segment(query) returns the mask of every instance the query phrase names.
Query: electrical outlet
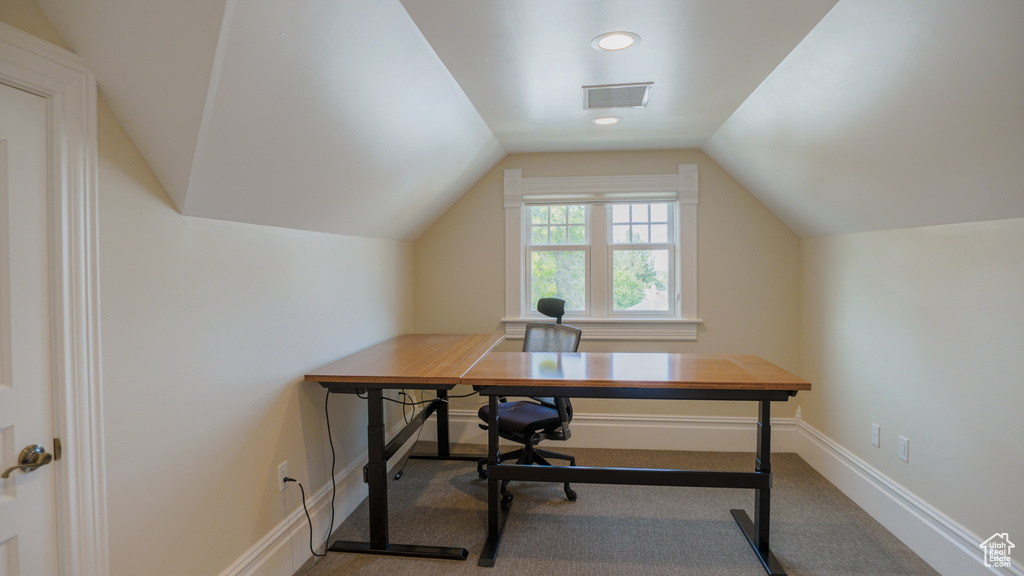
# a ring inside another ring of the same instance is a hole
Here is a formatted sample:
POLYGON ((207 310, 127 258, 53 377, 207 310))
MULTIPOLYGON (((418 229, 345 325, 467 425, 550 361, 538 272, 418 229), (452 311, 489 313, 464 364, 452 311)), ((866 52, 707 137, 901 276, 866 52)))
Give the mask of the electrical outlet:
POLYGON ((898 455, 899 459, 905 462, 909 463, 909 440, 903 436, 899 436, 898 443, 898 455))
POLYGON ((284 461, 278 465, 278 470, 279 492, 283 491, 285 489, 286 485, 284 478, 288 476, 288 461, 284 461))
POLYGON ((872 434, 871 439, 872 445, 876 447, 880 447, 880 426, 877 424, 872 424, 872 434))

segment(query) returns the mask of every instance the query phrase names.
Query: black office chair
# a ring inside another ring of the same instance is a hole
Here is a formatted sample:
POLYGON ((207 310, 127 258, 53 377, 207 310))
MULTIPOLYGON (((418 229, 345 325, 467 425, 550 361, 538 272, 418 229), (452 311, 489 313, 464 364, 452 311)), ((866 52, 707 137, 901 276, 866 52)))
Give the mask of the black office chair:
MULTIPOLYGON (((516 464, 551 465, 548 459, 568 460, 571 466, 575 466, 575 457, 536 448, 536 444, 543 440, 568 440, 571 435, 569 425, 572 418, 572 407, 569 398, 531 397, 532 399, 508 402, 504 397, 499 399, 499 436, 524 445, 523 449, 501 454, 498 461, 502 462, 516 458, 516 464)), ((576 327, 560 324, 565 308, 564 300, 553 298, 543 298, 538 301, 538 312, 557 319, 555 323, 539 322, 527 322, 523 345, 523 352, 577 352, 581 331, 576 327)), ((489 404, 479 408, 478 416, 485 422, 489 422, 489 404)), ((577 500, 577 495, 566 481, 564 489, 567 498, 571 501, 577 500)), ((478 472, 481 478, 486 478, 486 459, 478 461, 478 472)), ((506 499, 510 499, 506 481, 502 481, 501 492, 506 499)), ((487 425, 481 423, 480 428, 487 429, 487 425)))

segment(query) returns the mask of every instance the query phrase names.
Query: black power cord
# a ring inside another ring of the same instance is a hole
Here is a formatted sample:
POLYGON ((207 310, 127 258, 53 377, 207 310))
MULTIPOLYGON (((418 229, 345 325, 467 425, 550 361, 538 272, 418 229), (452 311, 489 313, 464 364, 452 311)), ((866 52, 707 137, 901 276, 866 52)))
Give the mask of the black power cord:
POLYGON ((330 397, 330 392, 328 391, 325 398, 325 417, 327 429, 327 433, 332 453, 331 480, 332 484, 331 515, 330 526, 326 536, 324 546, 325 550, 323 554, 319 554, 314 550, 313 543, 313 529, 310 515, 306 503, 305 493, 302 484, 295 479, 290 477, 285 477, 281 480, 285 483, 293 482, 299 486, 302 498, 302 503, 309 527, 309 547, 313 556, 318 557, 325 557, 330 537, 333 531, 333 527, 335 520, 336 482, 335 477, 336 453, 331 432, 328 405, 328 401, 330 397))
MULTIPOLYGON (((431 403, 438 399, 437 397, 420 401, 414 401, 410 395, 404 389, 399 391, 399 401, 385 397, 382 399, 403 405, 402 406, 403 418, 407 425, 410 421, 406 408, 413 407, 413 417, 417 414, 415 407, 421 405, 431 403)), ((412 454, 411 448, 405 454, 399 465, 397 466, 398 470, 393 476, 393 480, 399 480, 404 473, 404 470, 412 454)), ((445 404, 451 399, 465 398, 477 395, 478 391, 474 391, 468 394, 447 396, 444 400, 445 404)), ((423 429, 420 427, 413 443, 413 447, 418 442, 423 429)))
MULTIPOLYGON (((419 401, 395 399, 384 396, 382 399, 389 402, 401 404, 404 406, 416 406, 430 403, 437 399, 436 397, 425 400, 419 401)), ((445 401, 452 399, 465 398, 477 395, 479 394, 475 391, 467 394, 457 395, 451 395, 447 396, 445 401)), ((357 392, 356 395, 363 400, 368 398, 365 392, 357 392)), ((412 398, 402 390, 399 395, 403 395, 409 398, 412 398)))
MULTIPOLYGON (((332 487, 331 510, 331 517, 330 526, 325 539, 325 552, 321 554, 316 553, 313 544, 313 529, 310 515, 306 503, 304 488, 296 479, 289 477, 282 478, 284 483, 294 482, 299 486, 302 497, 303 508, 306 516, 310 531, 309 546, 312 555, 316 557, 325 557, 329 539, 332 533, 335 520, 336 481, 335 477, 336 459, 336 453, 331 432, 328 404, 331 392, 327 391, 325 398, 324 411, 328 438, 332 454, 331 477, 332 487)), ((411 396, 403 389, 399 394, 403 399, 395 400, 384 396, 384 400, 402 404, 403 418, 407 424, 409 420, 406 411, 406 407, 413 407, 415 416, 415 406, 426 404, 434 401, 434 399, 416 402, 411 400, 411 396)), ((401 477, 411 452, 406 454, 405 458, 394 477, 396 481, 401 477)), ((449 396, 448 398, 464 398, 478 394, 474 392, 466 395, 449 396)), ((365 395, 357 393, 358 397, 365 399, 365 395)))
MULTIPOLYGON (((410 406, 413 407, 413 417, 417 413, 415 408, 417 404, 404 389, 398 392, 400 397, 405 399, 396 401, 402 405, 403 419, 407 426, 410 421, 406 408, 410 406)), ((400 464, 397 466, 398 470, 393 475, 393 480, 398 480, 402 477, 406 465, 413 451, 407 450, 400 464)), ((417 443, 422 432, 422 426, 417 432, 416 440, 412 444, 417 443)))
MULTIPOLYGON (((318 557, 326 557, 326 551, 322 554, 318 554, 313 547, 313 530, 310 515, 307 507, 304 489, 301 483, 294 479, 286 476, 283 480, 284 483, 293 482, 299 486, 302 497, 303 508, 310 528, 309 539, 309 547, 313 556, 318 557)), ((332 523, 333 525, 333 518, 332 523)))

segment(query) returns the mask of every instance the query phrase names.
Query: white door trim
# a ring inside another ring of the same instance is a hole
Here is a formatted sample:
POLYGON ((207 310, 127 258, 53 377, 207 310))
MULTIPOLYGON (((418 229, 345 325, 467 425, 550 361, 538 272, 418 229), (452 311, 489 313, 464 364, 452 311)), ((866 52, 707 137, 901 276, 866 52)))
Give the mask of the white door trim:
POLYGON ((0 81, 47 99, 48 131, 48 167, 51 232, 50 246, 54 420, 55 434, 62 439, 63 455, 55 469, 58 530, 57 552, 62 576, 107 576, 109 572, 103 449, 98 266, 96 81, 78 56, 0 22, 0 81))

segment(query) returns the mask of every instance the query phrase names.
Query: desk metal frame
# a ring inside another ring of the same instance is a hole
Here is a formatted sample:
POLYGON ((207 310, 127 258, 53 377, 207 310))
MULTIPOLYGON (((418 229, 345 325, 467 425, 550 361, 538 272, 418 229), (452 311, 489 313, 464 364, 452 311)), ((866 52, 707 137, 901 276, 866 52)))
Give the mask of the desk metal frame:
POLYGON ((730 510, 768 575, 786 574, 770 548, 771 456, 770 402, 786 401, 799 390, 810 390, 811 384, 757 357, 666 354, 654 355, 673 368, 661 375, 648 376, 643 366, 619 373, 612 369, 617 357, 624 366, 640 355, 591 354, 489 353, 502 338, 498 335, 404 335, 379 344, 306 375, 305 380, 319 383, 333 393, 365 394, 367 401, 368 462, 363 475, 369 486, 370 534, 369 542, 337 541, 328 548, 333 551, 464 560, 469 556, 466 549, 390 543, 388 533, 387 463, 432 415, 437 415, 438 459, 477 460, 472 456, 453 456, 450 452, 447 392, 457 384, 473 385, 489 400, 488 451, 488 535, 478 565, 494 566, 512 500, 501 497, 500 485, 503 480, 739 488, 755 490, 753 520, 744 509, 730 510), (756 459, 754 472, 702 471, 519 465, 499 463, 497 398, 503 396, 548 396, 645 399, 754 401, 759 407, 756 459), (391 389, 436 390, 437 396, 388 443, 384 419, 384 391, 391 389), (562 359, 569 357, 587 368, 573 376, 562 372, 562 359))
POLYGON ((438 456, 413 456, 420 458, 477 461, 481 456, 453 456, 450 451, 447 392, 460 382, 461 376, 481 357, 502 340, 501 335, 404 335, 367 349, 306 375, 305 380, 318 383, 332 393, 365 394, 367 410, 368 461, 364 469, 364 480, 368 485, 369 541, 336 541, 329 546, 328 551, 457 560, 466 560, 469 552, 463 548, 391 543, 389 538, 387 485, 388 477, 387 463, 432 415, 437 415, 438 456), (438 395, 388 442, 384 413, 384 391, 397 389, 433 390, 438 395))
POLYGON ((494 566, 506 522, 513 502, 512 498, 503 498, 500 491, 502 481, 515 480, 605 484, 737 488, 754 490, 753 520, 744 509, 734 509, 730 512, 768 575, 785 575, 785 570, 770 549, 771 457, 771 402, 785 401, 796 393, 796 389, 731 389, 727 386, 710 384, 684 388, 674 387, 675 382, 645 383, 643 387, 609 386, 608 382, 592 383, 585 380, 556 383, 549 380, 545 385, 530 385, 529 374, 519 374, 522 384, 508 385, 497 384, 483 385, 488 379, 474 381, 472 370, 463 379, 464 383, 478 385, 480 395, 488 397, 490 412, 488 427, 488 535, 477 564, 486 567, 494 566), (753 472, 741 472, 608 468, 573 466, 533 466, 499 463, 498 398, 503 396, 558 396, 596 398, 680 400, 720 400, 757 402, 759 407, 755 466, 753 472))
POLYGON ((453 460, 478 460, 480 456, 451 456, 448 439, 449 433, 447 390, 436 388, 437 398, 428 404, 398 433, 390 441, 386 441, 386 428, 384 420, 384 391, 393 387, 374 387, 374 388, 334 390, 330 392, 366 394, 368 421, 367 428, 368 450, 368 462, 364 468, 364 480, 368 485, 369 529, 369 541, 336 540, 329 546, 328 551, 442 559, 465 560, 469 552, 463 548, 400 544, 389 542, 389 529, 387 484, 388 478, 387 463, 416 432, 432 414, 437 413, 438 456, 411 456, 417 458, 453 460))

